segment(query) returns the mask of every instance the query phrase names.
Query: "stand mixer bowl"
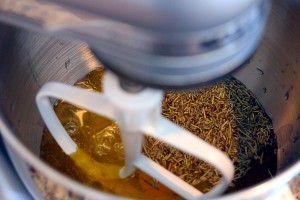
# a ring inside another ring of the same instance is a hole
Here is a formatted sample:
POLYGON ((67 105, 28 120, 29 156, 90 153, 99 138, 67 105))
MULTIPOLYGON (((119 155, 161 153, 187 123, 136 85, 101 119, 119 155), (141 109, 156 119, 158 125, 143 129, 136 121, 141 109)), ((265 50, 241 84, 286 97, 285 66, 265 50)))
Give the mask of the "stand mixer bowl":
MULTIPOLYGON (((82 185, 64 176, 43 162, 39 158, 39 148, 44 125, 35 104, 35 96, 41 85, 49 81, 58 81, 71 84, 95 68, 101 66, 86 44, 75 42, 69 42, 39 34, 15 28, 2 24, 0 28, 0 81, 1 115, 0 128, 8 151, 18 173, 32 195, 37 199, 45 199, 34 182, 31 175, 33 170, 37 170, 46 177, 67 190, 67 194, 73 194, 88 199, 116 199, 120 197, 105 194, 82 185)), ((278 175, 272 179, 260 184, 236 193, 223 196, 220 199, 262 199, 284 190, 289 182, 291 187, 299 188, 300 186, 295 184, 300 170, 299 162, 300 154, 299 148, 300 142, 300 105, 299 101, 300 91, 300 48, 299 44, 300 40, 300 7, 290 2, 276 1, 274 3, 263 40, 254 56, 238 71, 233 75, 244 83, 256 96, 272 119, 278 143, 278 175)))

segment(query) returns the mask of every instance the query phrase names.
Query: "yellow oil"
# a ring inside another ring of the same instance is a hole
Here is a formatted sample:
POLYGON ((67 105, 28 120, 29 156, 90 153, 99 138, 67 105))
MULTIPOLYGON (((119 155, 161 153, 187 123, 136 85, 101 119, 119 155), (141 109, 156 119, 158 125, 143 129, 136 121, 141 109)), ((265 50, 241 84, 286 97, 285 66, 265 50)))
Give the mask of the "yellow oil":
MULTIPOLYGON (((131 197, 142 199, 182 199, 178 195, 143 172, 139 170, 129 177, 124 179, 119 178, 119 171, 124 164, 124 152, 120 135, 120 131, 116 123, 109 119, 91 113, 62 101, 58 101, 54 107, 56 114, 67 131, 80 148, 71 156, 65 155, 46 128, 44 132, 41 145, 41 158, 66 175, 84 184, 106 192, 122 196, 131 197)), ((77 81, 75 85, 81 87, 91 90, 95 90, 101 93, 102 85, 103 69, 97 69, 89 74, 81 80, 77 81)))

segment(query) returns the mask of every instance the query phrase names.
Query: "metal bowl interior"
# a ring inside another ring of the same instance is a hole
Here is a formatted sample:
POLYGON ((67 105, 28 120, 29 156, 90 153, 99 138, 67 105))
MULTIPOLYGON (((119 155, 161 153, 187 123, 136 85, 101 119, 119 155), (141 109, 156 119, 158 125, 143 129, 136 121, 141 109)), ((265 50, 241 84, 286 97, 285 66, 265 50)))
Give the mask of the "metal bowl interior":
MULTIPOLYGON (((30 182, 30 172, 20 169, 28 162, 46 174, 51 174, 57 180, 72 184, 68 187, 79 188, 79 192, 83 193, 87 191, 94 197, 99 197, 96 191, 83 187, 64 177, 38 159, 41 137, 44 124, 38 112, 35 102, 35 95, 40 87, 47 81, 58 81, 72 84, 88 72, 101 65, 95 58, 86 44, 79 42, 72 42, 11 27, 1 24, 0 41, 0 91, 1 113, 1 130, 15 165, 23 181, 30 182)), ((278 172, 283 172, 300 159, 299 147, 300 143, 300 105, 299 101, 300 93, 300 15, 300 5, 289 2, 275 1, 269 19, 264 38, 253 57, 239 70, 235 72, 234 76, 243 82, 256 96, 272 119, 278 142, 278 172)), ((34 183, 28 184, 33 188, 34 183)), ((31 189, 32 194, 37 191, 31 189)))

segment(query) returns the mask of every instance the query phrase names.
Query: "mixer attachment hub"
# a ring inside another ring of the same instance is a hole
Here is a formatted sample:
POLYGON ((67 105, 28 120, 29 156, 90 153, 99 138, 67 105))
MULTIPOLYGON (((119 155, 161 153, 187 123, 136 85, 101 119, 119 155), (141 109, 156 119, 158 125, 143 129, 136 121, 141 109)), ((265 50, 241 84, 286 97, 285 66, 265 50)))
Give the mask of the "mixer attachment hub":
POLYGON ((128 81, 124 79, 120 79, 120 84, 121 88, 125 90, 127 92, 132 93, 136 93, 141 92, 144 88, 145 90, 145 86, 144 86, 140 84, 138 84, 134 82, 128 81))

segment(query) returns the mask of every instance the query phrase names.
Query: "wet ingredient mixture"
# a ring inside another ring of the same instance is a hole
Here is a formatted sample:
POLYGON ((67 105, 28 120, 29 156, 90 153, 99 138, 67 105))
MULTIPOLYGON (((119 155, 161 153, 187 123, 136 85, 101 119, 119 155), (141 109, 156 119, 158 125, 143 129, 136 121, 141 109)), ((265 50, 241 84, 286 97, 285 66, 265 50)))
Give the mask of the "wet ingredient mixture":
MULTIPOLYGON (((235 167, 235 173, 234 180, 226 192, 229 193, 258 183, 270 177, 276 173, 277 153, 277 144, 271 121, 260 104, 250 91, 239 81, 232 77, 209 87, 191 91, 179 92, 170 91, 166 93, 162 103, 162 115, 223 151, 233 160, 235 167)), ((118 178, 118 172, 124 163, 124 152, 119 129, 117 123, 109 119, 99 116, 60 100, 54 104, 54 109, 62 124, 80 149, 70 157, 64 154, 47 129, 45 128, 42 139, 40 157, 58 170, 70 177, 87 185, 103 191, 123 196, 147 199, 182 199, 180 197, 158 182, 141 171, 137 170, 131 177, 124 179, 118 178)), ((143 148, 143 153, 203 192, 207 192, 220 181, 220 174, 215 168, 206 163, 169 146, 153 138, 146 136, 143 148)), ((98 68, 76 82, 75 86, 101 92, 104 69, 98 68)))

